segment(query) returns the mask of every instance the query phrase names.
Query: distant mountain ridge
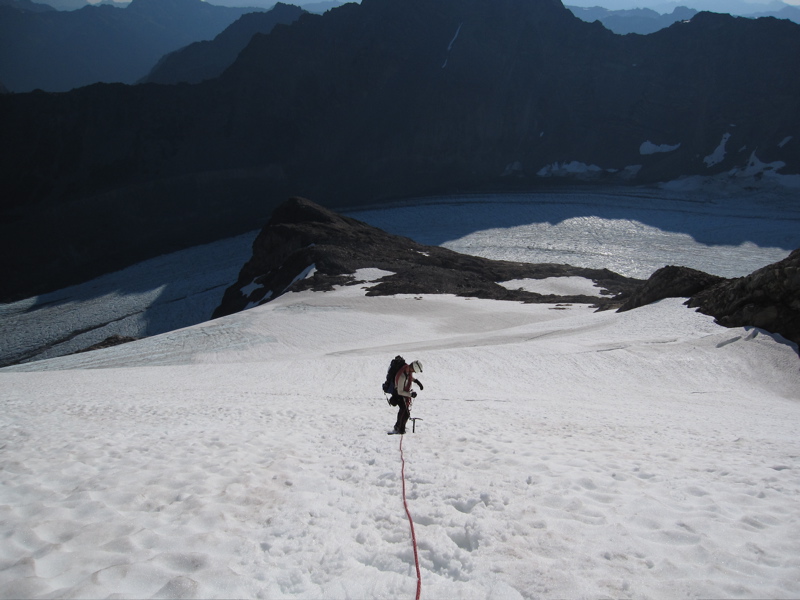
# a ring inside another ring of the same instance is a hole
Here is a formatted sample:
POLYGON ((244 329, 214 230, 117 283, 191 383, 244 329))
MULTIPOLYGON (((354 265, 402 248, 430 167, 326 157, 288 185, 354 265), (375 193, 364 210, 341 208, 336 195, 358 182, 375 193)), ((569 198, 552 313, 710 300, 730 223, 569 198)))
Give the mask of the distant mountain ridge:
POLYGON ((771 11, 756 13, 747 16, 754 18, 771 17, 791 20, 796 23, 800 23, 800 7, 796 6, 785 6, 777 11, 771 11))
POLYGON ((12 92, 27 92, 38 88, 47 91, 64 91, 98 82, 133 83, 145 76, 163 55, 197 41, 212 39, 242 15, 264 9, 219 7, 199 0, 133 0, 125 9, 108 5, 87 6, 73 11, 41 11, 21 10, 13 5, 0 5, 0 78, 12 92))
POLYGON ((737 9, 730 5, 721 5, 715 8, 709 7, 703 8, 701 3, 687 2, 692 7, 675 4, 670 12, 659 12, 651 8, 644 7, 625 9, 612 9, 601 6, 586 7, 582 6, 567 6, 576 16, 587 22, 600 21, 605 27, 618 34, 636 33, 646 35, 667 27, 678 21, 687 20, 699 12, 704 11, 717 12, 721 14, 732 14, 749 18, 758 18, 771 17, 790 20, 800 24, 800 7, 792 6, 777 1, 769 5, 743 4, 737 9), (749 11, 741 12, 745 7, 749 7, 749 11), (771 5, 773 10, 763 10, 771 5))
POLYGON ((268 12, 256 12, 245 14, 212 40, 196 42, 164 56, 141 82, 169 84, 174 83, 197 83, 220 76, 224 70, 230 66, 256 33, 267 34, 278 24, 289 24, 297 20, 304 11, 296 6, 278 3, 268 12))
POLYGON ((566 6, 569 10, 579 18, 587 22, 599 21, 610 30, 618 34, 636 33, 641 34, 649 34, 669 26, 676 22, 690 19, 699 11, 682 6, 676 7, 670 14, 661 14, 651 9, 643 8, 624 10, 611 10, 600 7, 582 8, 584 7, 566 6))
MULTIPOLYGON (((307 12, 317 13, 320 14, 330 9, 346 3, 353 0, 324 0, 311 2, 306 0, 302 1, 292 2, 307 12)), ((274 0, 213 0, 213 4, 221 6, 228 6, 235 7, 245 5, 258 7, 269 10, 275 4, 274 0)))
POLYGON ((481 189, 532 189, 569 175, 598 184, 649 183, 690 175, 755 176, 766 173, 800 173, 800 28, 789 21, 748 19, 705 13, 647 36, 618 36, 599 24, 582 22, 556 0, 366 0, 317 15, 305 14, 292 24, 255 37, 221 77, 194 86, 98 85, 63 94, 0 95, 0 180, 3 184, 0 247, 9 267, 0 296, 26 293, 129 264, 157 254, 251 230, 264 224, 273 207, 287 197, 302 194, 332 208, 404 196, 481 189))
POLYGON ((30 0, 0 0, 0 7, 4 6, 14 8, 18 10, 32 12, 46 12, 55 11, 56 9, 50 5, 45 3, 37 3, 30 0))
MULTIPOLYGON (((48 0, 45 2, 35 2, 40 6, 47 6, 47 9, 60 10, 75 10, 80 9, 88 5, 88 0, 48 0)), ((31 0, 0 0, 0 5, 16 5, 22 8, 31 9, 31 4, 35 3, 31 0)), ((33 8, 33 10, 41 10, 38 8, 33 8)))

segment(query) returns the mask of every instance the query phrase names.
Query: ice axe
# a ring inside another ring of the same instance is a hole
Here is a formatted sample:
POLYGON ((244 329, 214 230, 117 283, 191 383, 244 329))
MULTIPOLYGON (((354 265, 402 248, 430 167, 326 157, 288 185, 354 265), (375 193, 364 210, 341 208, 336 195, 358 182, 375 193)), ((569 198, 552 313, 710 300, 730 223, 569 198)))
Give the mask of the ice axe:
POLYGON ((408 420, 412 421, 412 433, 415 433, 415 424, 416 420, 424 420, 421 418, 411 418, 408 420))

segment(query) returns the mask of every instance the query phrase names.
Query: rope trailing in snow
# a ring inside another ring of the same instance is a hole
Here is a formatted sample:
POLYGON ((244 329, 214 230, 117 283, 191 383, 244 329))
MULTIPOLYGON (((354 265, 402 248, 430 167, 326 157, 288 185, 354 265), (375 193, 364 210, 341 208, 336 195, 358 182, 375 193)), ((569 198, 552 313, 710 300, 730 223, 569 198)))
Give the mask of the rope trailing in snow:
POLYGON ((418 549, 413 521, 408 507, 406 495, 405 474, 405 463, 403 451, 403 439, 405 436, 401 435, 400 445, 401 465, 401 472, 402 488, 403 502, 408 520, 410 524, 414 554, 415 565, 417 577, 416 600, 420 600, 421 588, 421 577, 418 553, 418 549))

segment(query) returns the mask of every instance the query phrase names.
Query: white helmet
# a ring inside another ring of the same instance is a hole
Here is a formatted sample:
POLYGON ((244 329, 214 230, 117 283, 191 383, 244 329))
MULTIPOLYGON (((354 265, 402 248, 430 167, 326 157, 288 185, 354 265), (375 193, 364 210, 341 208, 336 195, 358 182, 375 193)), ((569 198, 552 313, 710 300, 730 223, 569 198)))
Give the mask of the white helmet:
POLYGON ((417 360, 414 360, 411 365, 413 372, 418 373, 422 373, 422 370, 423 371, 421 362, 417 360))

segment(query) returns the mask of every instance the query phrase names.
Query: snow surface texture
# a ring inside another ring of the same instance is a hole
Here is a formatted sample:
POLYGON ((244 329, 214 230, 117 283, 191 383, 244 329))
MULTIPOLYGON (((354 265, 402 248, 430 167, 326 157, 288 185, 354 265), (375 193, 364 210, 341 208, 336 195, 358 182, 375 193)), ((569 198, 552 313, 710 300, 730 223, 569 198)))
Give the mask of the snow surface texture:
POLYGON ((800 592, 800 465, 796 443, 800 429, 798 361, 793 350, 756 331, 726 330, 673 300, 626 313, 595 313, 583 305, 564 309, 437 296, 368 298, 355 286, 333 293, 288 294, 265 306, 219 320, 107 350, 35 363, 0 373, 4 400, 0 591, 6 597, 57 596, 333 598, 414 597, 413 551, 400 495, 398 440, 384 434, 396 417, 378 390, 389 358, 398 352, 423 361, 425 388, 412 409, 422 419, 404 444, 409 504, 416 525, 423 575, 423 598, 796 597, 800 592))
MULTIPOLYGON (((399 438, 385 435, 396 417, 379 390, 389 360, 397 353, 424 363, 424 385, 411 414, 422 419, 404 441, 409 507, 415 523, 422 569, 422 597, 471 599, 744 597, 797 598, 800 594, 800 371, 796 349, 754 329, 724 329, 673 299, 625 313, 593 312, 588 306, 531 305, 440 296, 365 297, 362 285, 325 293, 289 293, 259 308, 122 346, 0 370, 0 597, 390 598, 413 597, 416 587, 410 532, 401 497, 399 438)), ((780 229, 780 223, 761 220, 753 228, 780 229)), ((705 261, 727 257, 709 247, 705 261)), ((375 279, 381 272, 359 272, 359 278, 375 279)))

